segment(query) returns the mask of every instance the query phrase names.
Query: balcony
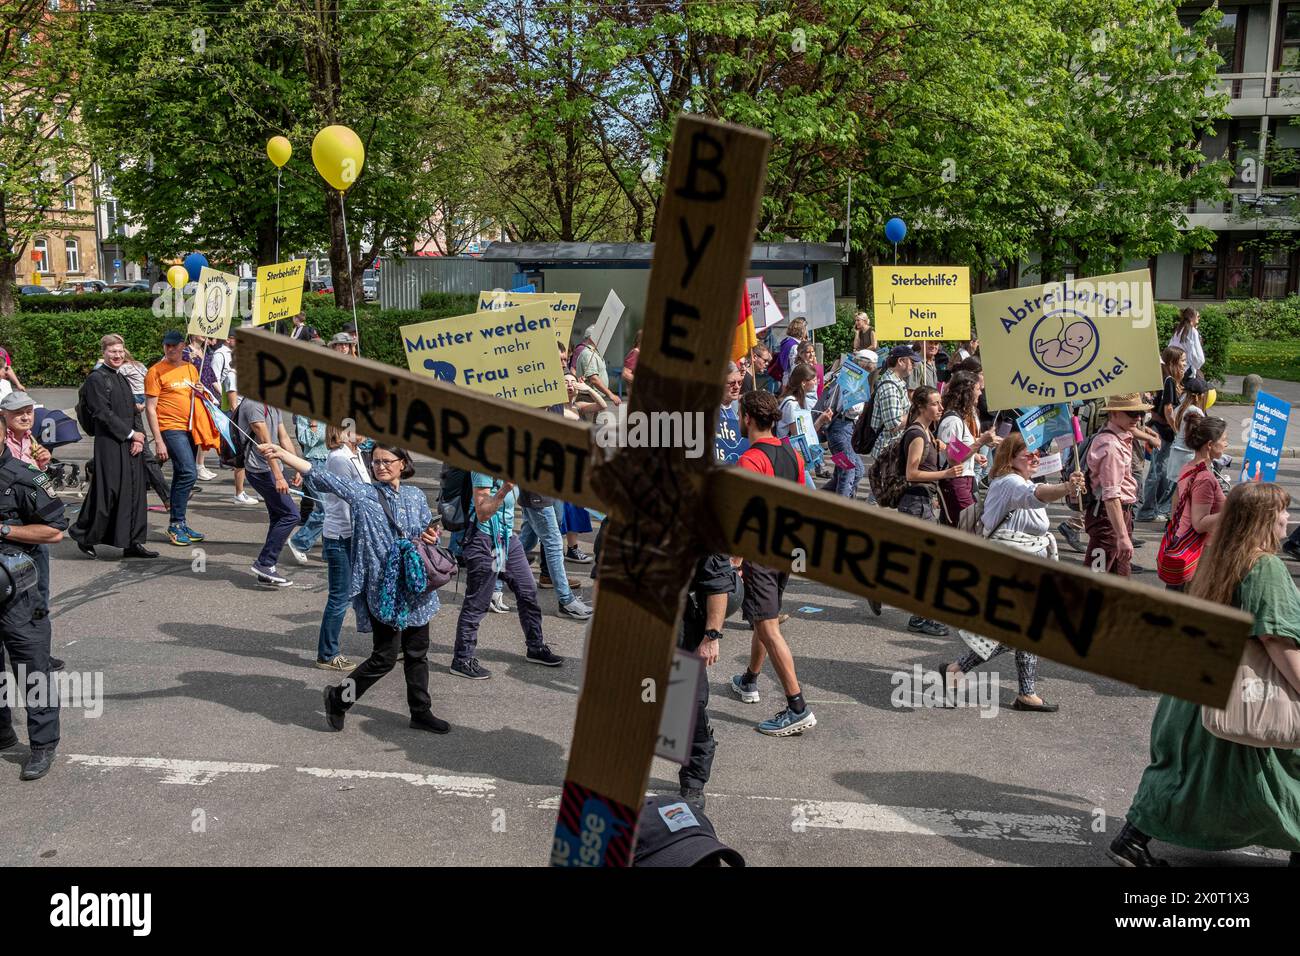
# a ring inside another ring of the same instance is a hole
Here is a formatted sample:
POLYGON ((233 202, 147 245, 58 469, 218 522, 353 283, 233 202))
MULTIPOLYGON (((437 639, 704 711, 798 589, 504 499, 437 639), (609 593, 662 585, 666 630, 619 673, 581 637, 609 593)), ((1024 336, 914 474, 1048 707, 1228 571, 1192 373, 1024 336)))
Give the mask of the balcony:
POLYGON ((1227 202, 1195 202, 1188 212, 1188 228, 1200 226, 1217 231, 1295 230, 1300 227, 1300 221, 1296 217, 1300 212, 1300 189, 1292 187, 1268 187, 1267 191, 1257 196, 1253 188, 1235 189, 1227 202))
POLYGON ((1300 72, 1286 71, 1267 73, 1259 72, 1225 73, 1219 74, 1211 91, 1218 94, 1227 93, 1231 98, 1227 106, 1227 114, 1234 117, 1265 116, 1289 116, 1300 115, 1300 72))

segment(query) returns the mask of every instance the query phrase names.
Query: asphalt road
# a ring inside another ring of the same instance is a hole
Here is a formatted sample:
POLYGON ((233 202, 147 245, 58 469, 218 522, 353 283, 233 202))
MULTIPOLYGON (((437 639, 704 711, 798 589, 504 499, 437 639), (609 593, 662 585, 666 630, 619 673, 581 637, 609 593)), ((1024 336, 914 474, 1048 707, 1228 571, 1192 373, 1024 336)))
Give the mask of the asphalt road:
MULTIPOLYGON (((164 515, 150 514, 152 543, 164 553, 154 562, 120 562, 115 551, 91 562, 66 541, 53 549, 54 645, 69 671, 103 675, 102 715, 66 708, 57 767, 39 783, 17 780, 26 743, 0 754, 0 863, 84 865, 452 864, 537 865, 547 861, 581 673, 585 626, 557 616, 554 591, 541 592, 547 641, 569 661, 556 671, 527 663, 517 617, 489 614, 482 628, 479 656, 495 673, 488 682, 466 682, 447 673, 459 596, 449 588, 433 627, 431 688, 435 712, 454 725, 444 738, 409 730, 401 675, 386 677, 351 711, 345 733, 326 732, 319 689, 338 676, 312 667, 325 582, 318 549, 301 569, 284 553, 296 587, 280 591, 261 590, 247 571, 265 528, 265 510, 231 503, 228 471, 193 500, 191 523, 208 534, 201 556, 163 541, 164 515)), ((786 594, 786 634, 819 725, 801 738, 771 739, 752 728, 779 709, 780 690, 769 670, 761 679, 762 704, 742 705, 722 685, 745 665, 749 633, 730 621, 720 663, 711 672, 717 755, 707 808, 721 835, 756 865, 1110 865, 1102 849, 1121 821, 1145 764, 1154 694, 1043 661, 1040 690, 1062 707, 1056 715, 1014 713, 1015 673, 1008 655, 1001 661, 998 713, 893 706, 893 674, 954 659, 960 642, 908 633, 905 613, 889 609, 877 620, 861 600, 797 578, 786 594)), ((1258 849, 1212 855, 1160 845, 1158 851, 1177 864, 1282 865, 1285 855, 1258 849)), ((675 792, 676 766, 656 759, 650 788, 675 792)), ((343 652, 359 661, 369 650, 348 617, 343 652)), ((1157 538, 1154 525, 1142 525, 1139 562, 1152 565, 1157 538)), ((1300 494, 1300 462, 1284 461, 1283 481, 1300 494)))

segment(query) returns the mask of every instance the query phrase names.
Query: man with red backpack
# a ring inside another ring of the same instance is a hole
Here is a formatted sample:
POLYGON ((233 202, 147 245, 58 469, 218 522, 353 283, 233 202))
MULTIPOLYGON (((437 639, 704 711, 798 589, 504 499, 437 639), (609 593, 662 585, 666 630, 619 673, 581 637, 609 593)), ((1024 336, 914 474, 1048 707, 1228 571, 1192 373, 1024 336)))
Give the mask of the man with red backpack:
MULTIPOLYGON (((779 627, 781 600, 790 574, 745 560, 741 566, 745 590, 741 612, 753 629, 749 664, 745 673, 732 677, 729 686, 738 698, 747 703, 759 703, 757 677, 765 658, 769 656, 786 695, 787 706, 773 718, 759 723, 757 730, 772 737, 797 735, 814 726, 816 721, 801 692, 792 655, 779 627)), ((744 395, 741 401, 742 427, 751 447, 738 459, 737 466, 758 473, 802 484, 805 463, 788 441, 776 438, 773 429, 780 416, 777 400, 768 392, 756 391, 744 395)))

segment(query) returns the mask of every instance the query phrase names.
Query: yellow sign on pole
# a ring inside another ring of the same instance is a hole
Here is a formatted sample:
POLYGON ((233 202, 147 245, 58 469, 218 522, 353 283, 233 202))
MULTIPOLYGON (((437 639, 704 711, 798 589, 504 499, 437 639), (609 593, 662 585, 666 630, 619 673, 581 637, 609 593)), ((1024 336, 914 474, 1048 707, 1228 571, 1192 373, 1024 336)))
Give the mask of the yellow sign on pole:
POLYGON ((969 268, 960 266, 874 266, 873 271, 874 308, 876 331, 882 340, 936 340, 959 341, 969 338, 971 329, 969 268))
POLYGON ((503 290, 492 290, 479 292, 477 311, 483 312, 517 308, 542 303, 548 304, 555 324, 557 338, 568 348, 573 325, 578 313, 580 293, 533 293, 507 292, 503 290))
POLYGON ((405 326, 400 330, 408 365, 412 371, 532 407, 542 407, 564 402, 567 396, 560 359, 555 346, 557 319, 550 303, 540 303, 488 311, 405 326))
POLYGON ((223 339, 228 336, 236 305, 239 279, 236 275, 221 272, 205 266, 201 271, 186 334, 223 339))
POLYGON ((1150 275, 1146 269, 982 294, 973 299, 989 408, 1000 409, 1091 399, 1116 394, 1158 390, 1162 381, 1150 275))
POLYGON ((252 325, 257 326, 291 317, 300 311, 307 261, 303 260, 293 260, 288 262, 259 267, 257 271, 255 295, 253 305, 252 325))

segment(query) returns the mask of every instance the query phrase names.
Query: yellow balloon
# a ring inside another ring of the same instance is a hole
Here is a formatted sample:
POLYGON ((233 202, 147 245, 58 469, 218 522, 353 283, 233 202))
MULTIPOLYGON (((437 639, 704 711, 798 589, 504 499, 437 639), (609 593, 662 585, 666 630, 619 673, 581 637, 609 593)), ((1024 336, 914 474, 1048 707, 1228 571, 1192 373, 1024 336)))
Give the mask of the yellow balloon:
POLYGON ((170 286, 177 289, 182 289, 189 280, 189 274, 185 267, 181 265, 174 265, 168 269, 166 276, 170 286))
POLYGON ((358 135, 346 126, 334 125, 322 129, 315 137, 312 144, 312 157, 314 165, 322 177, 332 186, 342 192, 347 190, 360 174, 364 161, 364 148, 358 135))
POLYGON ((1217 391, 1212 388, 1208 390, 1206 405, 1207 412, 1214 405, 1217 398, 1217 391))
POLYGON ((288 161, 292 154, 292 147, 290 142, 285 136, 275 136, 266 143, 266 152, 268 157, 277 168, 283 167, 288 161))

